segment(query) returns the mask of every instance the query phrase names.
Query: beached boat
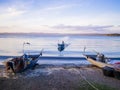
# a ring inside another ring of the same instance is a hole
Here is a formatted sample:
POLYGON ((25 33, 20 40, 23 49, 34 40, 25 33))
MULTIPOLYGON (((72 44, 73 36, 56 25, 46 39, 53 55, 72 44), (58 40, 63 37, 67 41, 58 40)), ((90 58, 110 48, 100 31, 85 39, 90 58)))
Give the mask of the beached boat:
POLYGON ((91 63, 96 66, 100 68, 102 68, 103 73, 105 76, 114 77, 118 79, 120 79, 120 63, 110 64, 109 65, 106 61, 106 60, 105 56, 104 58, 100 58, 100 56, 98 61, 97 57, 98 59, 98 55, 85 55, 84 53, 85 58, 91 63), (102 59, 103 59, 103 60, 102 61, 102 59))
POLYGON ((100 61, 97 60, 97 55, 84 55, 87 60, 94 65, 100 68, 102 68, 106 66, 110 67, 114 67, 113 66, 112 64, 107 64, 105 60, 100 60, 102 61, 98 60, 100 61))
POLYGON ((13 58, 13 59, 6 61, 5 66, 7 72, 9 72, 18 73, 23 71, 29 68, 33 68, 36 64, 39 59, 39 56, 42 54, 36 55, 28 55, 24 54, 23 56, 13 58))

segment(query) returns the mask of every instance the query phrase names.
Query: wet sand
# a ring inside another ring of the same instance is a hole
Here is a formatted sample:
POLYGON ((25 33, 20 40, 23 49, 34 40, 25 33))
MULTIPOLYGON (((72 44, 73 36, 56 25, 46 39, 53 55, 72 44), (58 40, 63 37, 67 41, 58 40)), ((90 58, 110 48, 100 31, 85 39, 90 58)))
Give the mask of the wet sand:
MULTIPOLYGON (((44 65, 39 65, 35 67, 36 68, 32 70, 30 69, 24 72, 16 74, 17 75, 6 75, 5 71, 3 66, 0 66, 0 90, 89 90, 90 88, 88 87, 92 87, 91 88, 91 90, 96 90, 87 83, 89 82, 84 81, 86 80, 93 84, 93 85, 96 83, 101 85, 105 85, 109 87, 114 88, 113 90, 119 90, 120 84, 120 80, 114 79, 116 78, 107 77, 103 75, 102 70, 94 66, 88 65, 79 65, 71 64, 67 65, 67 64, 60 65, 42 64, 44 65)), ((95 87, 98 88, 99 90, 99 87, 95 87)))

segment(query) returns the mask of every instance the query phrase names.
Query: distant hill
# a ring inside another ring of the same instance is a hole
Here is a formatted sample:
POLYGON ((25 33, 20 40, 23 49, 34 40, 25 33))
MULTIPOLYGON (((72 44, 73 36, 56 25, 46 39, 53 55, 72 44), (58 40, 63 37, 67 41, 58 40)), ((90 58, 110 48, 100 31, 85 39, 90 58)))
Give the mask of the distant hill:
POLYGON ((116 33, 112 33, 114 34, 104 34, 107 36, 120 36, 120 34, 116 33))

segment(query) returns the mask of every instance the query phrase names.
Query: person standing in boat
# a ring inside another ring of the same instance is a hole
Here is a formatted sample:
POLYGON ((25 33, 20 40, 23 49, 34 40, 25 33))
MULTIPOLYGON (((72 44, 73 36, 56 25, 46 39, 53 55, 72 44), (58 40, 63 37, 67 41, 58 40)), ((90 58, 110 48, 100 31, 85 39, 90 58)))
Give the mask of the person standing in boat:
POLYGON ((101 62, 105 62, 105 58, 104 54, 100 53, 98 53, 96 59, 96 60, 101 62))
POLYGON ((23 60, 25 60, 29 58, 27 54, 24 54, 23 56, 23 60))
POLYGON ((63 40, 61 44, 58 43, 58 51, 62 52, 65 48, 65 44, 63 40))

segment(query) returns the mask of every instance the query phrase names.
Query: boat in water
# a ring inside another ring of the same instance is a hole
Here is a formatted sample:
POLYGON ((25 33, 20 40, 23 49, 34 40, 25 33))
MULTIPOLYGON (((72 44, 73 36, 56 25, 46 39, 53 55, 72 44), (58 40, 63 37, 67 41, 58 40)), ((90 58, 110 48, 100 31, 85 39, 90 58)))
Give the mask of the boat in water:
POLYGON ((62 43, 58 43, 58 51, 60 52, 65 51, 63 50, 71 44, 69 44, 64 43, 64 42, 63 40, 62 43))

